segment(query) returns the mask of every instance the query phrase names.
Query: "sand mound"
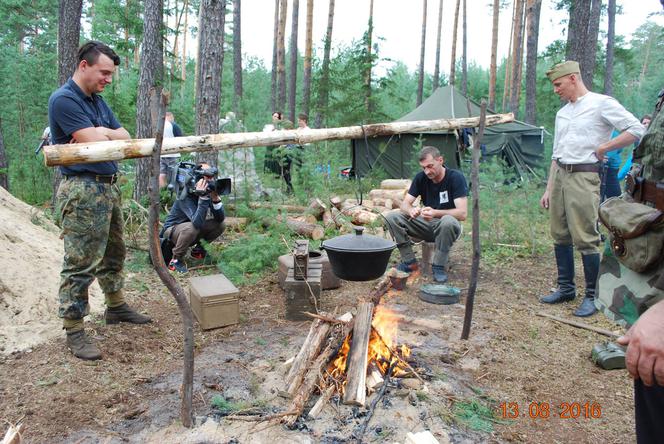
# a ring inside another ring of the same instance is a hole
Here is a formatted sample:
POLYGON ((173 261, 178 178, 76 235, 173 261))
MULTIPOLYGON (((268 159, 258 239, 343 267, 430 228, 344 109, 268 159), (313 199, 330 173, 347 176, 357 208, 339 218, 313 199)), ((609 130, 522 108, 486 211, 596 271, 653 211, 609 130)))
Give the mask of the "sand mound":
MULTIPOLYGON (((63 242, 59 238, 59 229, 38 210, 22 202, 0 187, 0 262, 2 269, 0 273, 0 353, 5 354, 28 348, 54 337, 63 336, 61 320, 57 317, 59 280, 63 254, 63 242)), ((103 310, 103 295, 96 281, 90 288, 91 311, 96 314, 103 310)))

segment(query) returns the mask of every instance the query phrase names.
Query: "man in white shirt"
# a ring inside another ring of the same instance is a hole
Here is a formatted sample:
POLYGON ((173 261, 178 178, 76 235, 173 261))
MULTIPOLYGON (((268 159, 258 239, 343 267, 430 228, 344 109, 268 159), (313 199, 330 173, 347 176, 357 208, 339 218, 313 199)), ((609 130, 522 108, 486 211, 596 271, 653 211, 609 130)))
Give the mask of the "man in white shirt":
POLYGON ((585 86, 581 77, 578 62, 567 61, 554 66, 546 73, 554 88, 554 92, 567 102, 556 114, 552 161, 546 190, 540 201, 541 206, 550 211, 550 221, 558 274, 558 289, 539 300, 544 303, 554 304, 573 300, 576 295, 574 280, 574 245, 582 255, 586 290, 584 300, 574 314, 583 317, 596 313, 594 301, 600 258, 599 251, 600 237, 597 226, 600 184, 599 169, 606 153, 629 145, 643 136, 645 129, 638 120, 612 97, 590 92, 585 86), (614 128, 621 133, 611 140, 611 134, 614 128))
MULTIPOLYGON (((160 189, 168 186, 169 176, 173 168, 176 168, 180 158, 180 153, 175 153, 173 154, 166 154, 161 156, 160 163, 160 172, 159 179, 160 189)), ((171 115, 167 115, 164 122, 164 129, 163 138, 173 138, 174 136, 172 121, 173 117, 172 113, 166 113, 171 115)))

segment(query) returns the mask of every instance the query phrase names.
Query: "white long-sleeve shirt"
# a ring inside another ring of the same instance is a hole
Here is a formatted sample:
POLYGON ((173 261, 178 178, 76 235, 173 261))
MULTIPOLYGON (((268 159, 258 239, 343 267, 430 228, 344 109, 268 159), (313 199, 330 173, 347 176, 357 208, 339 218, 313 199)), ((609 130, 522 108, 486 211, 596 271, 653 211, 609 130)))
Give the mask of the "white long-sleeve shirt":
POLYGON ((645 127, 615 99, 610 96, 589 92, 574 102, 569 102, 558 111, 555 122, 555 131, 552 158, 566 164, 584 164, 599 162, 594 152, 600 145, 610 140, 614 128, 621 132, 627 131, 639 140, 645 133, 645 127))

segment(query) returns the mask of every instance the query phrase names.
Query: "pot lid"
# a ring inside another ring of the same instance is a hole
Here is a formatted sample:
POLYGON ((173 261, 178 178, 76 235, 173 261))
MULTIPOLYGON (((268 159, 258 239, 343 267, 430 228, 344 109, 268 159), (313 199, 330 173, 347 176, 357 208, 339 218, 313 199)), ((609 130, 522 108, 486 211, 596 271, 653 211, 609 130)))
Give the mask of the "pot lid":
POLYGON ((397 246, 395 242, 376 236, 367 234, 363 234, 364 227, 358 226, 353 226, 354 233, 338 236, 323 242, 323 248, 329 249, 335 251, 360 252, 374 252, 391 250, 397 246))

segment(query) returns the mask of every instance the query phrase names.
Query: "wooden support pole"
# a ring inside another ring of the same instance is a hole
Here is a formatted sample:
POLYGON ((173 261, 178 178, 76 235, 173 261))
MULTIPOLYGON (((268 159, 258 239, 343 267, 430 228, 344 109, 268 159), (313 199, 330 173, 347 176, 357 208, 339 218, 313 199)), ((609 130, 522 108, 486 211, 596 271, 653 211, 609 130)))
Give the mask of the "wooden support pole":
POLYGON ((351 405, 364 406, 366 399, 366 379, 368 360, 368 347, 372 327, 371 325, 373 314, 374 304, 370 302, 361 302, 358 306, 357 313, 355 319, 351 346, 349 353, 347 369, 347 383, 344 394, 343 403, 347 405, 351 405))
POLYGON ((471 187, 472 189, 472 237, 473 253, 469 288, 466 303, 461 339, 468 339, 472 320, 474 297, 476 291, 479 272, 479 265, 481 254, 480 246, 479 207, 479 167, 480 145, 484 134, 486 114, 486 102, 483 98, 481 102, 479 129, 478 133, 474 139, 472 159, 471 187))
MULTIPOLYGON (((347 127, 334 128, 283 130, 269 132, 231 133, 169 138, 163 140, 162 155, 168 154, 222 150, 230 150, 243 147, 270 146, 293 144, 305 146, 306 144, 328 140, 354 139, 408 133, 420 133, 435 131, 477 127, 481 119, 477 117, 466 118, 384 123, 347 127)), ((134 139, 124 141, 118 140, 99 142, 45 146, 43 151, 46 166, 68 165, 106 161, 116 161, 151 156, 155 146, 155 139, 134 139)), ((487 117, 487 126, 511 122, 515 119, 513 114, 496 114, 487 117)))

